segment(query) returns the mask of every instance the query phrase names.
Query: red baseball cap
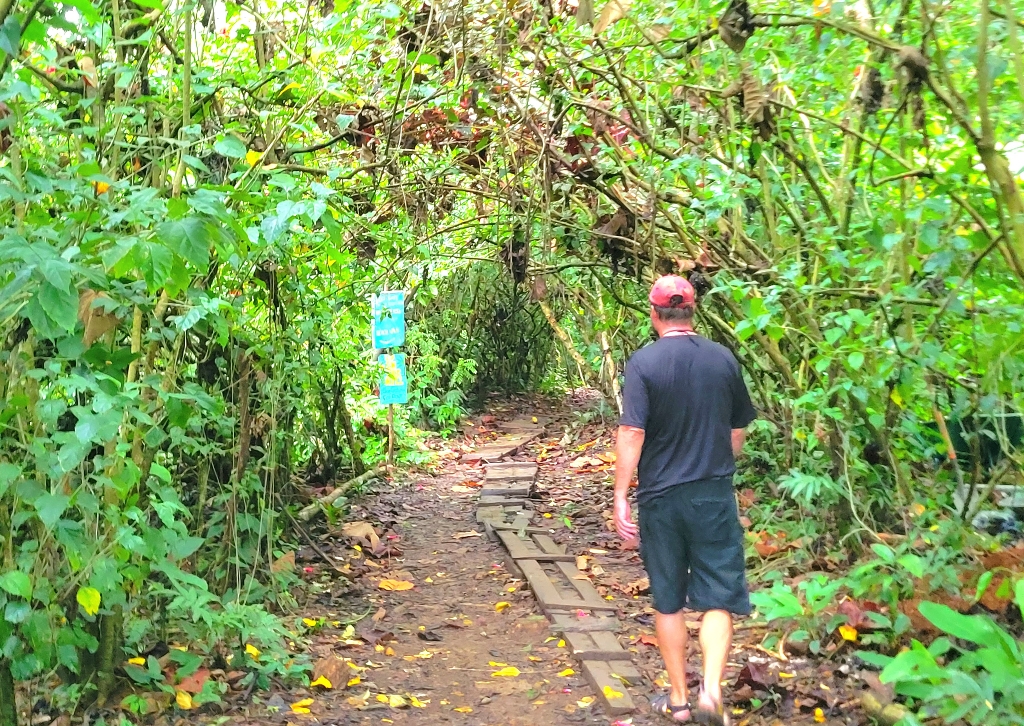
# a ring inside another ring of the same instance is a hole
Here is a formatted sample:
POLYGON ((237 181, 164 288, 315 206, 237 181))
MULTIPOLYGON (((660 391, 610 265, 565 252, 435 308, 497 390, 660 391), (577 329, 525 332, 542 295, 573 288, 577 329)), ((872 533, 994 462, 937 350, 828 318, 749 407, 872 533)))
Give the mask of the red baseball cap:
POLYGON ((681 307, 694 305, 696 296, 694 288, 687 279, 675 275, 667 275, 659 278, 654 284, 649 295, 649 302, 656 307, 681 307))

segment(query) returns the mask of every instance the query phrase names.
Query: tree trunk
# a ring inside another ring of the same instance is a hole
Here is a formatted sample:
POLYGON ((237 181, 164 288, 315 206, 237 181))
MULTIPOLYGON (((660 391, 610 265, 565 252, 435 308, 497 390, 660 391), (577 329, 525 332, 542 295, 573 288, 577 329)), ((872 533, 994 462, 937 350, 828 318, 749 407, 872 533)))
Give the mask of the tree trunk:
POLYGON ((366 472, 365 465, 362 459, 362 452, 361 443, 356 436, 353 427, 350 413, 347 407, 343 382, 339 371, 339 382, 340 394, 338 398, 338 412, 349 447, 352 460, 353 471, 356 476, 360 476, 366 472))
POLYGON ((0 726, 17 726, 18 722, 13 676, 10 669, 10 662, 6 659, 0 657, 0 726))

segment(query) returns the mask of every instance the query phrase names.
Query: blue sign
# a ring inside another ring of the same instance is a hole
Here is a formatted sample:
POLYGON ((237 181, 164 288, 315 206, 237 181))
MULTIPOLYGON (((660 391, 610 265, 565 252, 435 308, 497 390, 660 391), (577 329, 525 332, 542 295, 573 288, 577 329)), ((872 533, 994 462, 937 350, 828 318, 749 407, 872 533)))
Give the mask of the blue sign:
POLYGON ((379 356, 379 362, 382 368, 379 384, 379 399, 381 405, 398 404, 405 404, 408 400, 408 385, 405 353, 383 354, 379 356))
POLYGON ((371 300, 372 306, 372 347, 379 349, 397 347, 403 345, 405 341, 404 291, 387 291, 377 295, 373 295, 371 300))

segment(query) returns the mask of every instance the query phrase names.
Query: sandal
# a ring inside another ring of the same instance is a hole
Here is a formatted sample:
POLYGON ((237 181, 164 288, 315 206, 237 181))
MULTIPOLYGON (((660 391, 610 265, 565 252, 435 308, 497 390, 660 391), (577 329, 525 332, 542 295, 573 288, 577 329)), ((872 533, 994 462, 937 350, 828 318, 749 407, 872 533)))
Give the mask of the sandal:
POLYGON ((693 710, 691 706, 688 702, 681 705, 672 705, 668 693, 655 698, 651 703, 652 712, 662 715, 676 723, 691 723, 693 719, 693 710), (687 718, 682 719, 675 717, 684 711, 688 712, 687 718))
POLYGON ((702 688, 696 707, 693 712, 693 719, 703 726, 730 726, 730 720, 721 702, 716 702, 712 701, 713 706, 709 709, 700 702, 706 698, 702 688))

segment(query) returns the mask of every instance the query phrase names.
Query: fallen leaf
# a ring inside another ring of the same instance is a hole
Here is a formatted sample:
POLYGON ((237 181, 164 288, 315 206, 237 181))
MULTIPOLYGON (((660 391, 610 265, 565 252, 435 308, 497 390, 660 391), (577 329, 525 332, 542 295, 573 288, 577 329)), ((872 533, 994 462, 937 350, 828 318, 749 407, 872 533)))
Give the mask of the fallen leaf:
POLYGON ((261 651, 251 644, 247 644, 244 651, 254 659, 258 659, 261 655, 261 651))
POLYGON ((621 692, 617 691, 609 685, 605 685, 602 690, 603 694, 607 700, 612 700, 616 699, 623 698, 624 694, 621 692))
POLYGON ((190 694, 183 690, 177 690, 175 696, 175 701, 179 709, 184 710, 191 710, 193 706, 192 698, 190 694))
POLYGON ((388 705, 392 708, 398 709, 403 708, 407 708, 409 704, 401 695, 396 694, 388 695, 388 705))
POLYGON ((495 604, 495 610, 500 613, 503 612, 511 607, 511 604, 508 602, 502 601, 495 604))
POLYGON ((838 627, 840 634, 844 641, 856 642, 858 635, 857 629, 848 625, 842 625, 838 627))
POLYGON ((508 666, 492 673, 491 676, 494 677, 516 677, 520 675, 519 669, 513 666, 508 666))
POLYGON ((576 556, 576 566, 578 570, 583 571, 587 570, 588 564, 588 560, 589 558, 585 555, 576 556))
POLYGON ((331 681, 324 676, 320 676, 320 677, 310 683, 310 687, 321 687, 327 689, 332 689, 333 685, 331 681))
POLYGON ((134 658, 130 658, 127 662, 134 665, 141 666, 146 666, 146 659, 139 657, 135 657, 134 658))
POLYGON ((366 690, 363 695, 350 697, 346 698, 346 703, 351 706, 359 708, 367 706, 370 695, 370 690, 366 690))
POLYGON ((372 617, 372 620, 376 623, 380 623, 385 617, 387 612, 385 608, 381 607, 372 617))
POLYGON ((581 700, 577 701, 577 706, 582 709, 588 708, 595 702, 595 698, 591 696, 584 696, 581 700))
POLYGON ((478 531, 470 531, 458 532, 453 535, 453 538, 457 539, 461 539, 475 537, 481 537, 484 535, 478 531))
POLYGON ((423 701, 419 700, 416 696, 410 695, 409 699, 412 706, 416 708, 425 708, 430 702, 429 698, 423 701))
POLYGON ((346 687, 352 687, 361 683, 361 678, 358 676, 354 676, 346 682, 346 687))
POLYGON ((295 552, 291 551, 276 559, 271 565, 270 569, 273 574, 279 574, 294 571, 296 565, 295 558, 295 552))
POLYGON ((314 619, 308 618, 303 618, 302 622, 308 627, 312 628, 318 626, 318 621, 314 619))
POLYGON ((383 590, 390 591, 406 591, 414 588, 414 583, 408 581, 389 579, 379 581, 378 587, 383 590))
POLYGON ((193 674, 182 679, 177 688, 182 691, 192 694, 197 694, 202 692, 206 682, 209 678, 210 674, 210 670, 206 668, 200 668, 193 674))
POLYGON ((290 708, 294 713, 307 714, 311 713, 309 707, 315 703, 314 699, 310 698, 306 698, 291 704, 290 703, 290 708))
POLYGON ((652 635, 647 634, 643 634, 638 638, 638 642, 648 646, 659 647, 659 643, 657 637, 652 635))
POLYGON ((565 640, 561 639, 557 641, 557 647, 562 648, 563 648, 567 645, 566 644, 565 640))
POLYGON ((357 522, 350 522, 343 525, 341 531, 342 536, 353 539, 361 539, 368 543, 372 551, 376 549, 380 540, 374 528, 370 523, 363 521, 357 522))
POLYGON ((817 723, 825 723, 826 719, 822 708, 819 707, 814 710, 814 721, 817 723))
POLYGON ((572 668, 568 668, 558 673, 558 677, 570 677, 575 675, 575 671, 572 668))
POLYGON ((246 163, 250 166, 254 166, 259 160, 262 156, 261 152, 253 150, 249 150, 246 152, 245 159, 246 163))
POLYGON ((456 712, 466 714, 470 713, 474 710, 470 707, 466 706, 457 707, 453 710, 456 712))

